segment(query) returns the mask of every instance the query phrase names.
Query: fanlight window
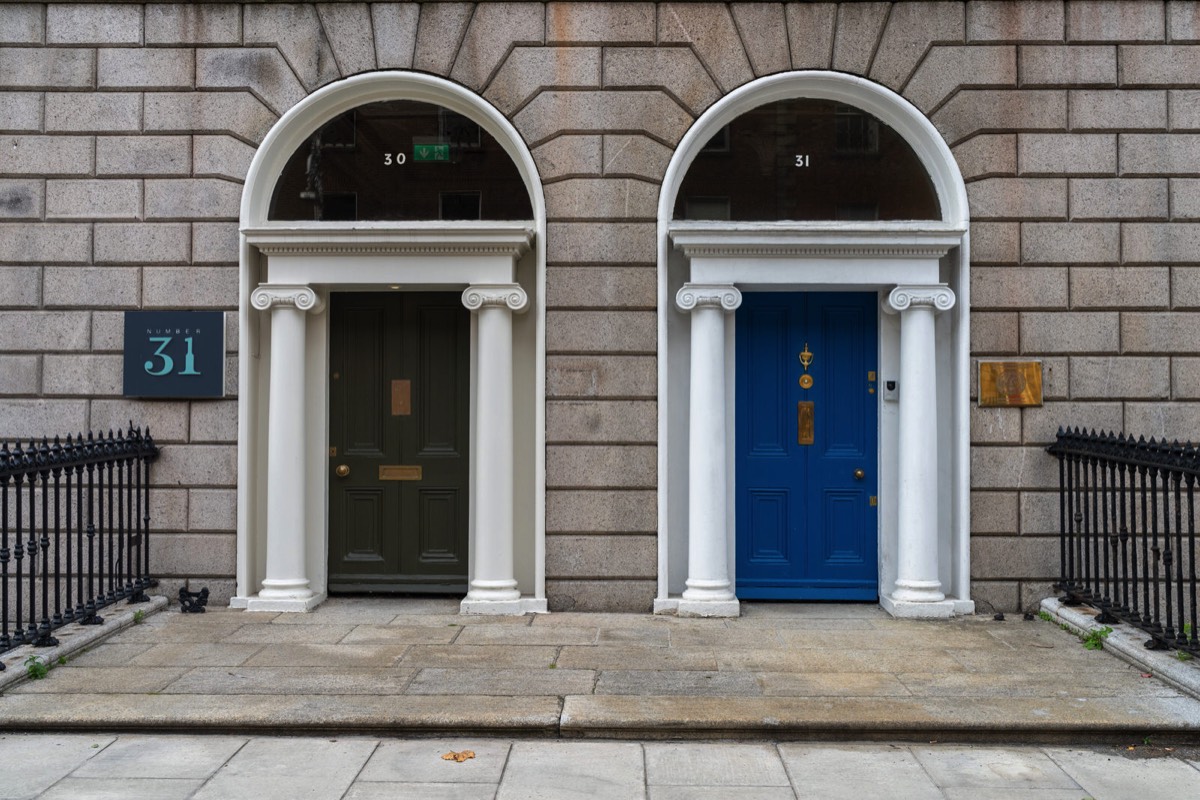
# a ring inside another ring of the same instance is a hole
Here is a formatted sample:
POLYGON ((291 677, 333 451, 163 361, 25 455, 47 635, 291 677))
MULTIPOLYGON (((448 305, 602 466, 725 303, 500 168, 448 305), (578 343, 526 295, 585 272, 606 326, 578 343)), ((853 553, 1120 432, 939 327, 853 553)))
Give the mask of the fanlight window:
POLYGON ((896 132, 875 117, 859 109, 827 100, 791 99, 763 105, 743 115, 721 130, 697 155, 681 185, 673 215, 675 219, 748 221, 934 220, 942 218, 933 183, 914 152, 896 132))
POLYGON ((533 218, 529 194, 510 156, 479 124, 458 113, 433 104, 403 100, 369 103, 340 115, 322 126, 291 156, 275 188, 269 214, 271 220, 315 220, 320 221, 511 220, 533 218))

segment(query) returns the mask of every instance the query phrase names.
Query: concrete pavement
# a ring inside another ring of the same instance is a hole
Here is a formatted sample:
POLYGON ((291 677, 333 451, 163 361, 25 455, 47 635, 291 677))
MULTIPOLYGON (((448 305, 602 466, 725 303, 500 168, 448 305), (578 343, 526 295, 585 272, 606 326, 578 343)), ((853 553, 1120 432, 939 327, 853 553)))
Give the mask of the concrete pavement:
POLYGON ((969 618, 946 621, 897 620, 870 605, 745 604, 742 618, 717 621, 644 615, 559 613, 524 617, 463 617, 452 600, 338 598, 309 614, 271 614, 213 609, 205 615, 183 615, 172 609, 149 617, 51 671, 46 678, 10 687, 0 698, 0 730, 172 730, 251 733, 455 734, 630 738, 755 738, 760 739, 1057 742, 1200 739, 1200 702, 1103 651, 1086 651, 1076 637, 1043 620, 969 618))
POLYGON ((1008 800, 1019 798, 1058 800, 1196 797, 1200 779, 1200 750, 1141 744, 1073 747, 991 746, 886 743, 858 744, 510 740, 461 736, 450 739, 405 739, 350 737, 306 738, 86 733, 82 734, 0 734, 0 798, 163 800, 296 800, 572 800, 778 800, 888 797, 909 800, 1008 800), (460 762, 443 759, 446 753, 469 750, 474 756, 460 762))

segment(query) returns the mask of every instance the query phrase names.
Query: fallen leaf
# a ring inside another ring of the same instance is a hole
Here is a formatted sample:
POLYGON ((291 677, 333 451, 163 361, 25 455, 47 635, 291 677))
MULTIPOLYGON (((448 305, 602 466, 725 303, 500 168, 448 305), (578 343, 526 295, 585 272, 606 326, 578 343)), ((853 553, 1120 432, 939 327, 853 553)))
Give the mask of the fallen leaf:
POLYGON ((465 750, 459 752, 451 751, 443 755, 441 759, 450 761, 451 760, 461 763, 469 759, 475 758, 475 753, 470 750, 465 750))

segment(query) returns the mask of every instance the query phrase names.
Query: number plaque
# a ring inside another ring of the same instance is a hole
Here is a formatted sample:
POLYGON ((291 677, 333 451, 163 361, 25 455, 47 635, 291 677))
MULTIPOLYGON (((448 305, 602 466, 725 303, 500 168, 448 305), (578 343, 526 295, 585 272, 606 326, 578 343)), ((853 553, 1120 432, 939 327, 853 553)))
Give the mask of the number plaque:
POLYGON ((224 396, 225 348, 224 311, 127 311, 124 320, 124 371, 123 392, 124 396, 153 398, 218 398, 224 396))

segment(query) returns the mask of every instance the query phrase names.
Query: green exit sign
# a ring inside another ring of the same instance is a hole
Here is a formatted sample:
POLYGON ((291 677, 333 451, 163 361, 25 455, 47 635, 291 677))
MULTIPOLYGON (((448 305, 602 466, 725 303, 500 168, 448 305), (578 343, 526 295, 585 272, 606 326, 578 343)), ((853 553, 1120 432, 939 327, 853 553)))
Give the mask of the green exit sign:
POLYGON ((450 160, 450 144, 418 144, 414 146, 414 161, 421 162, 444 162, 450 160))

